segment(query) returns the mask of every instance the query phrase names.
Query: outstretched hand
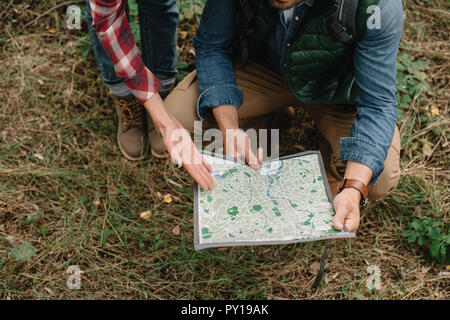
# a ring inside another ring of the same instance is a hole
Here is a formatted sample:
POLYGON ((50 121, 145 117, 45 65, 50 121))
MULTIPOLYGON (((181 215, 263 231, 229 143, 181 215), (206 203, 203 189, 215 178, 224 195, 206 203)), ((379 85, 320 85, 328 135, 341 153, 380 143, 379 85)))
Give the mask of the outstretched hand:
POLYGON ((164 144, 172 159, 179 167, 183 166, 195 181, 205 190, 213 190, 213 177, 209 174, 212 170, 211 166, 207 163, 197 150, 187 130, 171 115, 167 111, 159 94, 157 93, 150 99, 143 104, 148 111, 163 139, 164 144))
POLYGON ((178 165, 179 169, 182 165, 195 181, 205 190, 213 190, 213 177, 209 174, 212 170, 211 166, 207 163, 197 150, 192 140, 190 135, 186 129, 185 130, 175 118, 173 122, 165 127, 162 133, 164 144, 171 157, 173 162, 178 165))

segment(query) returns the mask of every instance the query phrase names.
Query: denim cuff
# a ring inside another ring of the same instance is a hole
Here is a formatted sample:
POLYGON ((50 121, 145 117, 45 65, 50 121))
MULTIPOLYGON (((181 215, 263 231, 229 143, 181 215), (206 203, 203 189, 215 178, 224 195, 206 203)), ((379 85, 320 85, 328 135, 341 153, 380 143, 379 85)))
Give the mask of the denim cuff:
POLYGON ((387 155, 387 151, 380 146, 374 143, 360 138, 353 137, 340 138, 340 159, 343 163, 348 160, 354 161, 365 165, 369 167, 373 172, 373 176, 369 184, 372 185, 376 184, 379 176, 384 169, 384 161, 387 155))
POLYGON ((113 95, 117 97, 122 98, 126 96, 131 95, 131 91, 130 90, 126 85, 123 80, 120 82, 115 84, 105 83, 105 84, 110 90, 113 95))
POLYGON ((198 99, 197 108, 197 114, 200 120, 204 120, 206 116, 210 116, 213 108, 224 105, 232 105, 239 108, 243 102, 243 94, 241 90, 232 84, 221 85, 213 86, 209 88, 202 92, 198 99))

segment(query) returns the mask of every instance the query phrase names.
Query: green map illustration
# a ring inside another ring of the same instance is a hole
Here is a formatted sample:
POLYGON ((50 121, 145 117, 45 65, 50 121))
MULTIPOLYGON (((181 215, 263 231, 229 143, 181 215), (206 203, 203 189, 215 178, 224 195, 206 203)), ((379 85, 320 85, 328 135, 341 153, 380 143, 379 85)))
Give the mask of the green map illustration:
POLYGON ((355 237, 353 233, 340 231, 333 228, 332 223, 334 213, 319 152, 308 152, 286 158, 282 158, 261 164, 260 170, 254 170, 242 163, 207 154, 203 155, 205 159, 213 167, 214 191, 204 191, 196 184, 195 199, 195 245, 196 249, 212 247, 247 245, 290 243, 335 238, 355 237))

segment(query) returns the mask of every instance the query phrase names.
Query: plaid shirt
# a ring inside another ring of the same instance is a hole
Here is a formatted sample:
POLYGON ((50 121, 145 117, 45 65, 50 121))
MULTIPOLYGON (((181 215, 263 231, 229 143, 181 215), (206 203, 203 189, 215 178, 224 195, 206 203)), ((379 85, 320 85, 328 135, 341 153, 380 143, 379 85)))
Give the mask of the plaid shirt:
POLYGON ((89 0, 93 19, 93 26, 97 33, 100 41, 103 47, 114 65, 115 71, 118 77, 123 78, 125 83, 135 97, 143 104, 151 98, 161 87, 159 80, 146 67, 138 50, 125 13, 126 0, 89 0))

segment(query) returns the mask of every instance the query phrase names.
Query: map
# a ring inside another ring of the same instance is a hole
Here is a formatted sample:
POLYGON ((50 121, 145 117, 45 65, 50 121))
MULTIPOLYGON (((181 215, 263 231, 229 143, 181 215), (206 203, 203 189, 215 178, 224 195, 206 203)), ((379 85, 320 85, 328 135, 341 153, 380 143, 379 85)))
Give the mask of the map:
POLYGON ((260 170, 254 170, 238 160, 203 153, 204 158, 213 167, 214 190, 203 191, 196 183, 194 193, 195 250, 213 247, 279 244, 354 237, 354 233, 341 231, 334 229, 332 223, 334 212, 332 205, 331 196, 320 152, 310 151, 262 163, 260 170))

